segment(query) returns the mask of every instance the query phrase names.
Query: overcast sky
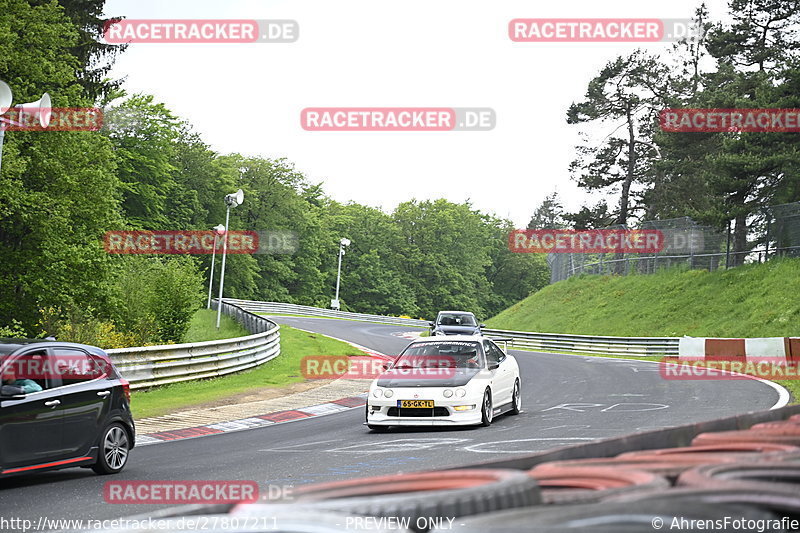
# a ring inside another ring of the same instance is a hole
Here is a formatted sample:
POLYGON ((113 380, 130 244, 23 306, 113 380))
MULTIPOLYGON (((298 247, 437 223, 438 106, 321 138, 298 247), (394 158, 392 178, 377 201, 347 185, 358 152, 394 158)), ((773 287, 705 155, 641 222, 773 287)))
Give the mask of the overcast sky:
MULTIPOLYGON (((691 18, 699 0, 538 2, 507 0, 501 2, 462 0, 347 1, 317 0, 108 0, 105 14, 133 19, 292 19, 298 22, 301 36, 292 44, 132 44, 117 60, 111 76, 124 78, 127 91, 150 93, 192 124, 214 151, 290 159, 313 182, 323 182, 325 191, 339 202, 349 200, 390 210, 402 201, 443 197, 458 203, 469 198, 475 207, 510 219, 523 228, 543 197, 556 189, 569 209, 576 209, 589 198, 569 178, 568 167, 578 143, 577 128, 565 124, 567 106, 583 97, 588 82, 606 62, 641 47, 656 53, 668 51, 670 43, 515 43, 507 35, 508 21, 517 18, 691 18), (310 132, 300 128, 300 111, 307 107, 489 107, 495 109, 498 123, 493 131, 405 132, 310 132)), ((725 0, 708 0, 712 18, 718 20, 726 14, 725 0)))

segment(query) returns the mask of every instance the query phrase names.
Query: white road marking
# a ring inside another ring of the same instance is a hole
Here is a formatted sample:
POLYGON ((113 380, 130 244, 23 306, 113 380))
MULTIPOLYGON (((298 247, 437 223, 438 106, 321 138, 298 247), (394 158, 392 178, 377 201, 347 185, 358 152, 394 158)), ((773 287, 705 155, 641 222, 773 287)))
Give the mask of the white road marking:
POLYGON ((515 439, 502 441, 496 441, 485 443, 480 443, 464 447, 463 450, 478 453, 505 454, 513 454, 530 453, 542 451, 541 449, 515 449, 511 450, 493 449, 480 449, 488 446, 505 445, 524 442, 534 442, 589 441, 597 440, 593 437, 543 437, 541 438, 515 439))
POLYGON ((340 453, 377 453, 398 452, 411 450, 415 451, 440 447, 450 446, 470 441, 473 439, 451 438, 415 438, 413 439, 398 439, 389 441, 364 443, 326 450, 327 452, 340 453))

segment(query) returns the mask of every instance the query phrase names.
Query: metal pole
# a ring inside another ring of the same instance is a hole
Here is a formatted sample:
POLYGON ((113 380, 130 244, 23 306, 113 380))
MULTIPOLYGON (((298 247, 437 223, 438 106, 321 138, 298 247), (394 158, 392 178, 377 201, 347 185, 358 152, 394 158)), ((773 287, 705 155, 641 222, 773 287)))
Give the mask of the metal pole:
POLYGON ((732 221, 728 220, 727 231, 726 254, 726 269, 730 268, 730 257, 731 235, 731 222, 732 221))
POLYGON ((210 272, 210 277, 208 294, 207 309, 210 309, 211 300, 212 292, 212 288, 214 273, 215 257, 215 253, 217 245, 217 233, 214 229, 214 242, 212 252, 212 260, 210 272))
POLYGON ((219 330, 220 326, 222 305, 225 270, 228 231, 230 208, 230 204, 228 204, 226 212, 225 233, 223 243, 223 251, 221 267, 220 283, 219 292, 216 325, 216 329, 219 330))
POLYGON ((2 158, 3 146, 5 131, 5 127, 4 123, 1 118, 0 121, 0 170, 2 167, 2 158))
POLYGON ((339 298, 340 280, 342 260, 344 245, 340 243, 338 262, 338 268, 337 277, 336 290, 335 299, 338 303, 339 298))

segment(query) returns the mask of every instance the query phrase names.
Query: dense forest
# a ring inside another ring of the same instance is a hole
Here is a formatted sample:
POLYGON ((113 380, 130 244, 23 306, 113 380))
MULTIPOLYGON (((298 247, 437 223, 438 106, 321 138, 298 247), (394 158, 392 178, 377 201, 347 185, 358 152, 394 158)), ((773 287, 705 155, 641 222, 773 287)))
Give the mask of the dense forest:
POLYGON ((403 202, 390 213, 364 205, 335 202, 312 177, 303 176, 289 161, 214 153, 193 130, 188 120, 176 116, 150 94, 126 94, 120 82, 106 79, 109 66, 124 47, 101 44, 96 39, 105 0, 0 0, 0 79, 12 85, 16 102, 34 101, 46 90, 53 96, 53 107, 99 106, 105 109, 102 131, 40 132, 13 131, 6 134, 0 186, 0 335, 40 335, 44 333, 107 346, 180 341, 192 312, 204 303, 211 256, 112 255, 104 251, 102 237, 109 230, 208 230, 225 221, 224 195, 243 188, 246 202, 231 211, 231 230, 288 230, 297 233, 299 248, 295 254, 229 255, 226 268, 225 296, 327 306, 335 290, 338 244, 342 236, 351 239, 342 270, 341 308, 360 312, 431 317, 441 308, 466 308, 486 318, 548 283, 548 272, 543 256, 510 253, 505 244, 512 223, 447 200, 403 202))

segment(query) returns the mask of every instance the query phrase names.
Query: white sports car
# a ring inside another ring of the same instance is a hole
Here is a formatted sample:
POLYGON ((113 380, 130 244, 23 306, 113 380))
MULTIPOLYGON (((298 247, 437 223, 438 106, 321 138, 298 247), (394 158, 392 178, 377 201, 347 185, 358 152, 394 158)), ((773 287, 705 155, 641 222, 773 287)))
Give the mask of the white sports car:
POLYGON ((417 426, 490 425, 494 417, 506 412, 517 415, 521 410, 520 382, 519 367, 514 357, 507 354, 491 340, 483 336, 455 336, 422 338, 408 345, 389 369, 372 382, 366 407, 366 425, 373 430, 382 430, 389 426, 417 426))

